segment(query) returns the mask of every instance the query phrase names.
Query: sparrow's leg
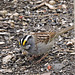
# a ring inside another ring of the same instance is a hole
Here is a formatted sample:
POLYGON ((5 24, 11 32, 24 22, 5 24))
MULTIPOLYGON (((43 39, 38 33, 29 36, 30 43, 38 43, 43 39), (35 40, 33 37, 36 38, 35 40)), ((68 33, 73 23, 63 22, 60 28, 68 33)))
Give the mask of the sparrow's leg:
POLYGON ((36 62, 36 63, 40 63, 43 59, 45 59, 46 56, 47 58, 48 53, 44 55, 41 59, 36 62))
MULTIPOLYGON (((38 64, 39 63, 44 59, 45 59, 46 56, 47 58, 48 53, 46 54, 40 59, 35 62, 36 63, 38 64)), ((33 55, 33 56, 28 58, 28 60, 33 60, 33 59, 38 57, 40 56, 33 55)))
POLYGON ((32 60, 37 57, 36 55, 32 55, 32 57, 28 57, 28 60, 32 60))

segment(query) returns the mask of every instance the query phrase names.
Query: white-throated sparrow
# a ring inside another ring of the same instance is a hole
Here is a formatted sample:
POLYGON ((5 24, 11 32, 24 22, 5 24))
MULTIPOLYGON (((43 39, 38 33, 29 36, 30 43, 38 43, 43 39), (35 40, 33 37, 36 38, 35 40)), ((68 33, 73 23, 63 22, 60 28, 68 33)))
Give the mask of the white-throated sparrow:
POLYGON ((39 32, 36 33, 36 32, 32 34, 28 35, 26 35, 21 39, 20 40, 19 45, 31 55, 35 55, 38 56, 48 52, 52 46, 54 42, 53 39, 54 39, 63 33, 64 33, 74 28, 74 26, 69 26, 71 27, 68 27, 62 30, 61 31, 56 33, 57 32, 41 32, 37 33, 39 32))
POLYGON ((50 42, 49 41, 55 34, 55 32, 40 32, 38 33, 34 33, 30 35, 26 35, 20 40, 19 45, 25 50, 29 52, 27 53, 30 53, 32 55, 38 55, 46 53, 51 47, 53 44, 50 42))

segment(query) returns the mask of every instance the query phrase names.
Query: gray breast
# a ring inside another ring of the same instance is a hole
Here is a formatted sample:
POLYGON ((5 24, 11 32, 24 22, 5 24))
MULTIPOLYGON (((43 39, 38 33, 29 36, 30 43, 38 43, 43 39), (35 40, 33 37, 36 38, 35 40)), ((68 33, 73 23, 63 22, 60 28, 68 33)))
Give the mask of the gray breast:
POLYGON ((29 51, 30 54, 33 54, 38 55, 46 53, 50 50, 52 49, 50 49, 54 43, 54 41, 50 42, 47 43, 47 44, 44 42, 39 42, 36 46, 35 39, 30 39, 31 47, 29 51))

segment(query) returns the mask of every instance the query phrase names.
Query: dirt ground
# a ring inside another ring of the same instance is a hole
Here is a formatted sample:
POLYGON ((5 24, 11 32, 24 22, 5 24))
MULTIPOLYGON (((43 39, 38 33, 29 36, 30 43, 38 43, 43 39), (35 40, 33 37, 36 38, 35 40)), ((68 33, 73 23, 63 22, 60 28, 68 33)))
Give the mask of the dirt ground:
POLYGON ((36 64, 35 64, 44 54, 38 57, 33 59, 34 60, 28 60, 28 56, 22 54, 22 50, 19 45, 19 42, 18 42, 22 36, 23 37, 26 33, 27 34, 31 32, 46 32, 53 31, 58 32, 66 28, 74 25, 74 0, 38 0, 0 0, 0 75, 75 75, 75 54, 74 45, 75 41, 74 34, 74 29, 71 30, 58 36, 58 38, 56 38, 56 40, 45 59, 43 59, 40 63, 36 64))

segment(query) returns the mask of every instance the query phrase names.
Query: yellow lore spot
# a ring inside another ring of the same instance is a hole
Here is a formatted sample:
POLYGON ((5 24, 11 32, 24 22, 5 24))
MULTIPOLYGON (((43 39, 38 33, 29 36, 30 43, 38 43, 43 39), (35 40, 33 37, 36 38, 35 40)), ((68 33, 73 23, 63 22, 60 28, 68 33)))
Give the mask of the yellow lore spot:
POLYGON ((19 42, 20 47, 21 45, 21 43, 19 42))
POLYGON ((23 42, 23 47, 25 45, 26 41, 25 39, 23 42))

